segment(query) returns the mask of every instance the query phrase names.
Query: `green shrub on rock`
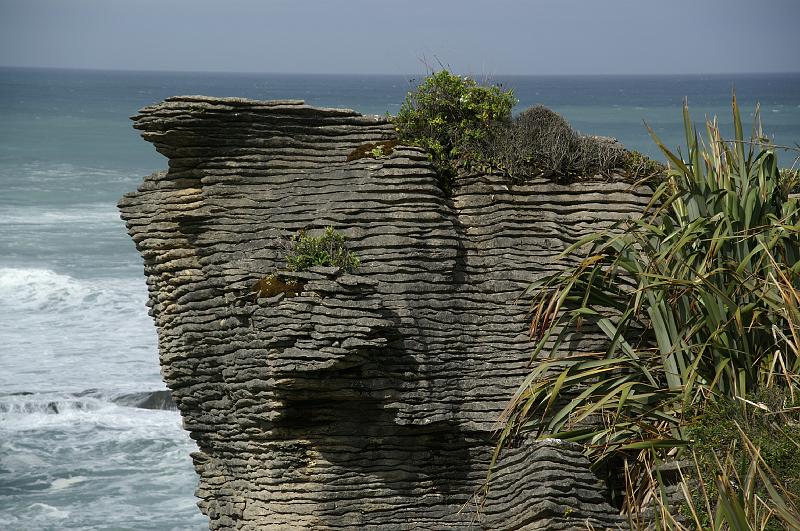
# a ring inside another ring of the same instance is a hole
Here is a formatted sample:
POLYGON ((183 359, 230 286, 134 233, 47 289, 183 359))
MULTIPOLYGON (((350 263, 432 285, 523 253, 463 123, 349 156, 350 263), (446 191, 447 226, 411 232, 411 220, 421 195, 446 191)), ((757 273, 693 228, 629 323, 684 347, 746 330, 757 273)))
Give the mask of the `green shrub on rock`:
POLYGON ((503 91, 499 86, 481 86, 473 79, 452 74, 444 69, 432 74, 415 90, 408 94, 395 120, 395 124, 400 140, 427 149, 434 166, 447 183, 456 174, 458 165, 466 164, 477 155, 469 147, 485 140, 493 123, 510 121, 512 108, 517 102, 511 90, 503 91))

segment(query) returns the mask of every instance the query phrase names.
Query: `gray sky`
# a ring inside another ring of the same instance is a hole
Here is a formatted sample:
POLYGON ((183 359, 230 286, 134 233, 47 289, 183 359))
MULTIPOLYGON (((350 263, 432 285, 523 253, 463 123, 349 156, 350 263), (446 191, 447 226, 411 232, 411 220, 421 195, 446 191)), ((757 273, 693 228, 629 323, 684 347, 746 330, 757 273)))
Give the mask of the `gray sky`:
POLYGON ((603 74, 759 72, 800 71, 800 0, 410 0, 389 2, 378 0, 21 0, 0 0, 0 65, 114 69, 318 73, 423 73, 425 60, 434 67, 437 59, 457 72, 473 74, 603 74))

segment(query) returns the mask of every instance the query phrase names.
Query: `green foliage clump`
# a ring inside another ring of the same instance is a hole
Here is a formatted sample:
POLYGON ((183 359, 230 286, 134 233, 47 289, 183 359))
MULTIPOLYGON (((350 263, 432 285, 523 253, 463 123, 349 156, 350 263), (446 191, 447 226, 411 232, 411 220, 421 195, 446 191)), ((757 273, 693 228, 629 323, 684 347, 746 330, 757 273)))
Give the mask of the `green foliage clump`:
MULTIPOLYGON (((620 494, 626 507, 635 513, 660 493, 660 485, 652 473, 658 463, 682 455, 691 440, 688 421, 711 402, 733 403, 769 392, 792 396, 800 395, 800 202, 788 194, 774 148, 763 137, 757 115, 752 140, 745 140, 736 98, 732 104, 735 138, 724 141, 715 120, 707 122, 708 142, 701 142, 685 106, 686 158, 672 152, 650 131, 670 165, 641 218, 627 220, 581 239, 562 254, 573 258, 566 269, 552 274, 529 286, 533 301, 531 332, 536 343, 533 368, 507 408, 498 451, 521 432, 581 442, 596 471, 623 464, 627 479, 620 494), (582 326, 605 336, 606 351, 561 353, 582 326)), ((761 503, 787 523, 798 515, 787 498, 772 494, 761 503)), ((733 507, 735 476, 730 475, 720 484, 720 506, 733 507)), ((769 479, 759 459, 750 459, 759 466, 748 471, 765 489, 769 479)), ((747 449, 750 456, 759 452, 754 444, 747 449)))
POLYGON ((299 231, 292 239, 291 249, 286 258, 288 269, 292 271, 305 271, 314 266, 330 266, 337 267, 347 272, 354 272, 359 267, 359 260, 355 253, 347 249, 345 236, 328 226, 322 235, 317 237, 309 235, 305 230, 299 231))
MULTIPOLYGON (((765 469, 770 470, 774 478, 785 490, 784 496, 790 500, 800 500, 800 461, 797 457, 800 449, 800 394, 794 397, 775 387, 761 390, 743 400, 734 401, 723 399, 702 404, 703 409, 692 415, 686 431, 696 466, 686 472, 693 481, 702 483, 707 492, 694 491, 692 503, 703 528, 712 528, 713 517, 708 512, 703 498, 714 500, 720 496, 715 480, 721 465, 728 467, 732 476, 745 479, 754 459, 748 449, 748 443, 757 448, 765 469)), ((776 519, 771 519, 764 529, 777 531, 785 527, 776 519)), ((755 493, 765 499, 769 496, 763 485, 757 484, 754 489, 755 493)))
POLYGON ((403 142, 422 147, 428 151, 434 166, 447 184, 456 175, 458 166, 468 163, 478 155, 469 148, 484 141, 492 125, 496 122, 508 122, 511 118, 511 110, 517 101, 511 90, 505 91, 497 86, 481 86, 473 79, 452 74, 444 69, 432 74, 415 90, 409 93, 394 121, 399 138, 403 142))

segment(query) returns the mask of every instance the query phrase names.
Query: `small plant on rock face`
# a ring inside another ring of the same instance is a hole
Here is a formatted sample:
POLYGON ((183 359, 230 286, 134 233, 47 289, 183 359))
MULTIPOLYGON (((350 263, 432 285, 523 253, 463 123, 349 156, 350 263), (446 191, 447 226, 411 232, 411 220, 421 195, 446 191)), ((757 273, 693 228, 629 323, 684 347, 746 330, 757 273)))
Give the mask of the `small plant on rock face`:
POLYGON ((292 271, 304 271, 315 266, 330 266, 337 267, 347 272, 353 272, 359 265, 359 260, 355 254, 346 247, 346 237, 329 226, 320 237, 309 236, 304 229, 300 231, 292 238, 292 247, 286 258, 288 269, 292 271))
POLYGON ((305 280, 293 276, 290 272, 301 272, 315 266, 328 266, 337 267, 346 272, 353 272, 359 265, 359 261, 355 253, 347 249, 345 237, 329 226, 322 235, 318 237, 308 235, 305 230, 301 230, 292 237, 287 248, 287 253, 286 257, 287 267, 285 271, 276 271, 257 281, 252 289, 256 299, 274 297, 278 295, 293 297, 302 293, 305 286, 305 280))

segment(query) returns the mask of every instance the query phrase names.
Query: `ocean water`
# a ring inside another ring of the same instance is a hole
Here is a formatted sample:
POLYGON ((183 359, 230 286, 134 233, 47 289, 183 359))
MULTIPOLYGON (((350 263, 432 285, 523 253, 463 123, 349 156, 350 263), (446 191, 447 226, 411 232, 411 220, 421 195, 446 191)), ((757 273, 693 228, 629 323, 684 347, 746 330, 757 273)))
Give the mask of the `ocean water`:
MULTIPOLYGON (((194 504, 195 477, 188 454, 194 449, 175 411, 139 409, 114 400, 123 395, 165 389, 159 374, 155 331, 145 309, 146 292, 141 263, 114 206, 120 195, 135 188, 145 174, 165 167, 166 161, 131 128, 128 117, 144 106, 175 94, 202 94, 259 98, 301 98, 314 105, 352 108, 368 114, 397 113, 414 76, 329 76, 81 71, 0 68, 0 437, 0 529, 25 530, 88 529, 204 529, 207 523, 194 504)), ((613 77, 503 77, 493 80, 515 90, 520 109, 540 102, 565 115, 580 132, 616 137, 628 147, 659 156, 642 123, 647 121, 670 147, 678 147, 683 136, 680 107, 685 96, 698 123, 707 115, 718 115, 723 126, 730 128, 730 97, 733 88, 746 115, 760 100, 765 128, 780 145, 800 143, 800 74, 776 75, 613 77)), ((784 154, 783 165, 792 163, 784 154)))

